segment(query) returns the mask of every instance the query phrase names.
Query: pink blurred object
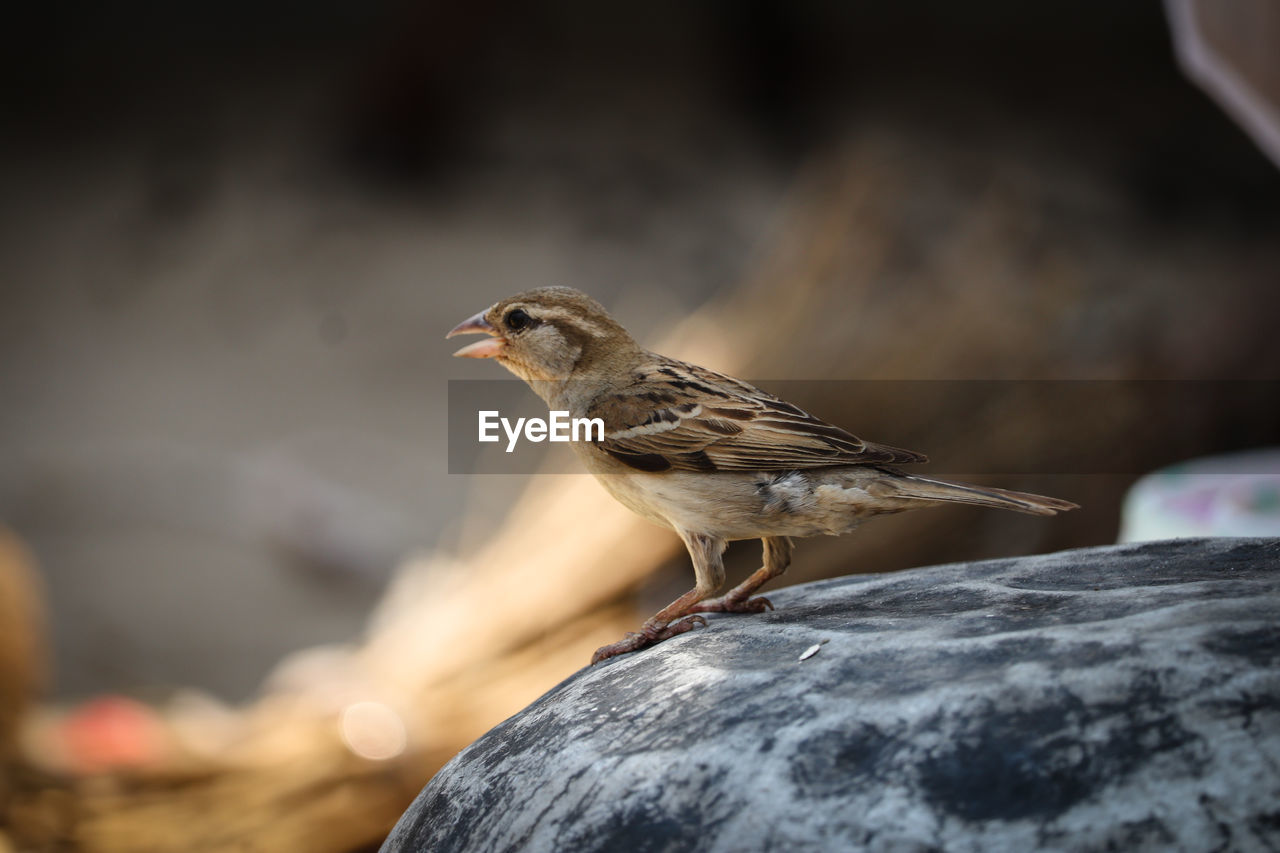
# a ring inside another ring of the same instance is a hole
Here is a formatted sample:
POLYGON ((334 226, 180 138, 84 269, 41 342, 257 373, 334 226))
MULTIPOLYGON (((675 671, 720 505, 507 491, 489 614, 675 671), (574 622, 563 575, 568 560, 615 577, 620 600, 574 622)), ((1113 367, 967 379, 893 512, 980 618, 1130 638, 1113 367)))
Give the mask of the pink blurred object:
POLYGON ((154 711, 144 704, 119 696, 103 696, 91 700, 70 713, 55 727, 54 734, 69 769, 86 774, 126 768, 140 768, 157 764, 169 754, 168 741, 164 724, 154 711))

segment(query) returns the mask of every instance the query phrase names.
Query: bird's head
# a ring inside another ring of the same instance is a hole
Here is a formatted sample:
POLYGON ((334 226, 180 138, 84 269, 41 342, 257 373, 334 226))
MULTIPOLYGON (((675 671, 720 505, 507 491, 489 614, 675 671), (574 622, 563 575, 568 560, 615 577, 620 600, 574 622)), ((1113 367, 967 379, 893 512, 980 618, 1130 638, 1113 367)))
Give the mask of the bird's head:
POLYGON ((502 300, 454 327, 446 337, 483 332, 491 337, 469 345, 453 354, 458 357, 495 359, 515 375, 527 381, 561 381, 586 372, 596 366, 629 354, 637 345, 623 327, 610 317, 601 305, 582 292, 567 287, 550 287, 530 290, 502 300))

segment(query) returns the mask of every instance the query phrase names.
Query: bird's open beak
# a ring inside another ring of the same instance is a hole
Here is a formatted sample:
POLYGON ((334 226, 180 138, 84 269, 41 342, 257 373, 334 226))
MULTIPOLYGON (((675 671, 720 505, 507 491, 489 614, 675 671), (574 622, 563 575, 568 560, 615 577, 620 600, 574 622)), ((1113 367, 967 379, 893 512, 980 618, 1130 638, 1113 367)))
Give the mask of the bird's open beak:
POLYGON ((466 346, 454 353, 454 357, 473 358, 492 358, 498 356, 506 343, 505 339, 500 336, 497 331, 484 317, 485 312, 480 312, 457 325, 446 335, 446 339, 459 335, 484 333, 493 337, 466 346))

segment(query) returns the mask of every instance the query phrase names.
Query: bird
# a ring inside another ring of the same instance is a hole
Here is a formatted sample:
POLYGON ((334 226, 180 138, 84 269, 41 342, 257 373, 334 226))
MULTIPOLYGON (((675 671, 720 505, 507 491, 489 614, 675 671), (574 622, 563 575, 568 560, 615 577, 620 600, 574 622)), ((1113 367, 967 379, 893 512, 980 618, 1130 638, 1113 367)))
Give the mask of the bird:
POLYGON ((896 466, 928 461, 922 454, 862 439, 748 383, 725 374, 646 350, 593 297, 569 287, 540 287, 503 299, 455 326, 445 337, 480 333, 488 336, 453 353, 457 357, 491 359, 525 382, 554 411, 567 411, 571 418, 601 419, 604 433, 571 443, 577 457, 615 499, 642 517, 674 531, 688 549, 696 585, 645 621, 639 630, 595 651, 590 664, 642 649, 706 624, 703 613, 758 613, 774 608, 768 598, 753 593, 789 568, 795 538, 848 533, 869 517, 948 503, 972 504, 1049 517, 1079 507, 1069 501, 1028 493, 941 480, 905 472, 896 466), (762 539, 764 564, 740 584, 717 596, 726 581, 722 556, 730 541, 762 539))

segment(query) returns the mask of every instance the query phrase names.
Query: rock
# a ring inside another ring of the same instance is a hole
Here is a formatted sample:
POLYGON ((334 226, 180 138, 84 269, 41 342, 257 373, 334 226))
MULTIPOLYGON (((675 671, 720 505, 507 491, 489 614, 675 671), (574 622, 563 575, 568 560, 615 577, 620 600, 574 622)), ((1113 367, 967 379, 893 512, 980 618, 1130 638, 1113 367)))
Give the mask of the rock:
POLYGON ((825 581, 776 592, 774 613, 714 618, 706 628, 579 672, 466 748, 428 783, 386 841, 382 851, 593 851, 894 850, 1262 850, 1280 844, 1280 539, 1203 539, 1096 548, 825 581))

